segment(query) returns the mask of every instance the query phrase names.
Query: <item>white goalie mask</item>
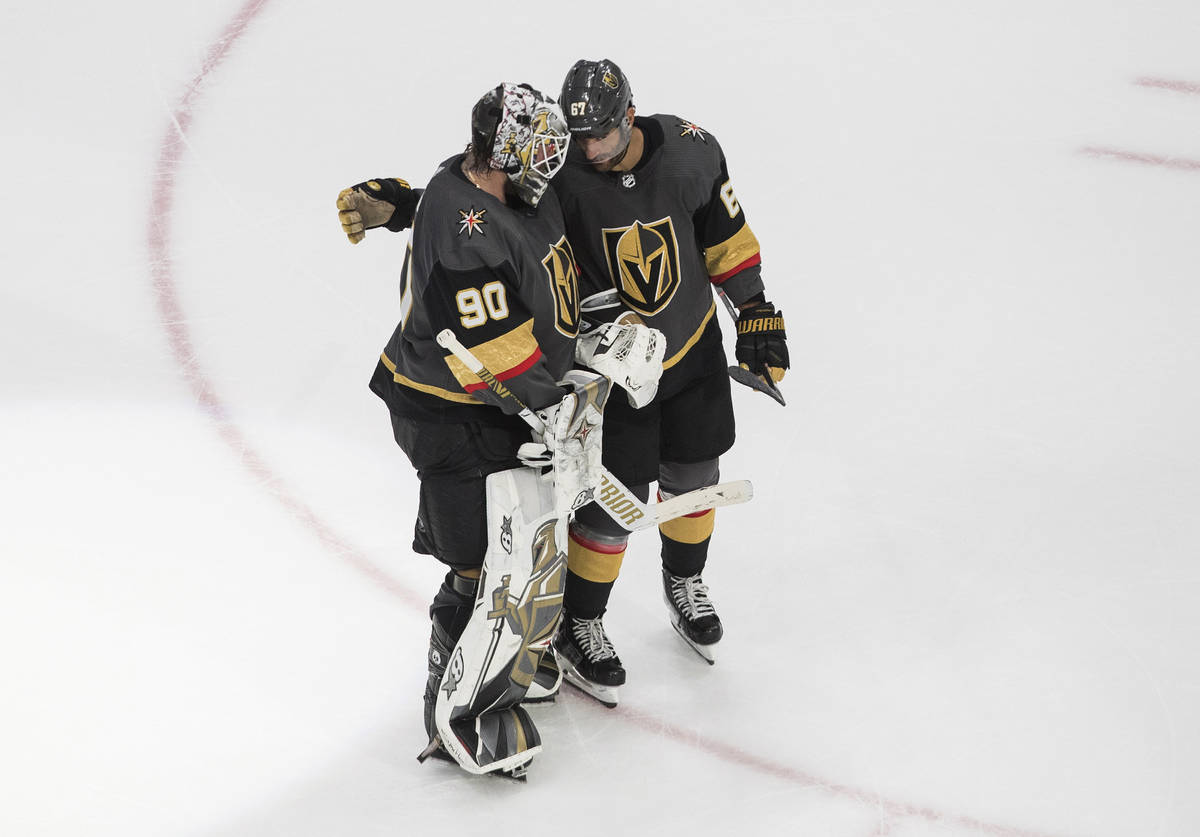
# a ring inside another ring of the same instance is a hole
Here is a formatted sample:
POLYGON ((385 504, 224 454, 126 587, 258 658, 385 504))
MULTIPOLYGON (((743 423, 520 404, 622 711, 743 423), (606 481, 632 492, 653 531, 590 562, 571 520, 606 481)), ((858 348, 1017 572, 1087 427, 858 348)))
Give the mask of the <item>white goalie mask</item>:
POLYGON ((569 133, 560 109, 553 100, 526 84, 505 83, 486 94, 480 105, 487 101, 488 116, 496 119, 489 162, 492 168, 505 172, 519 197, 531 206, 537 206, 551 179, 560 169, 565 160, 569 144, 569 133))

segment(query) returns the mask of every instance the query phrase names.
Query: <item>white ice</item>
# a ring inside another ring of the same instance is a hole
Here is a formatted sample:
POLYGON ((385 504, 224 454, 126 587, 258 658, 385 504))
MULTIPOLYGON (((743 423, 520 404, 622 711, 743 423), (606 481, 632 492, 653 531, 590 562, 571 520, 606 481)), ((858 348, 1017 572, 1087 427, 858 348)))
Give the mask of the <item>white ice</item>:
POLYGON ((41 835, 751 834, 859 836, 1200 835, 1200 393, 1200 6, 1192 2, 718 2, 558 5, 280 1, 66 3, 6 3, 0 14, 0 171, 4 188, 0 258, 0 834, 41 835), (792 359, 785 409, 746 390, 736 392, 739 438, 722 475, 755 481, 753 504, 720 512, 707 578, 728 630, 717 666, 707 667, 674 637, 659 597, 656 534, 635 536, 606 623, 630 674, 620 708, 610 711, 571 692, 535 713, 547 743, 524 785, 417 762, 428 606, 442 570, 409 550, 417 484, 366 381, 395 320, 404 237, 379 231, 351 248, 334 217, 338 189, 375 175, 423 180, 467 140, 467 113, 477 95, 504 78, 555 90, 576 57, 613 57, 630 74, 640 112, 672 112, 716 133, 727 152, 737 193, 762 244, 769 294, 786 314, 792 359))

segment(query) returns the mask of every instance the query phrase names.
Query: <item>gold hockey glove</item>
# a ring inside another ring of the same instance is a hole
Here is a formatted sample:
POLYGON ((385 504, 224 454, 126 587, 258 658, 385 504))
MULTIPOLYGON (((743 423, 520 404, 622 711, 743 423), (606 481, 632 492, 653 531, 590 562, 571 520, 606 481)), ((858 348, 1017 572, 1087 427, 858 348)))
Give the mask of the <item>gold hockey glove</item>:
POLYGON ((339 220, 345 233, 353 245, 364 239, 366 230, 383 226, 396 233, 410 226, 418 199, 422 190, 413 190, 406 181, 398 178, 385 178, 376 180, 370 180, 342 190, 337 197, 337 205, 339 220))

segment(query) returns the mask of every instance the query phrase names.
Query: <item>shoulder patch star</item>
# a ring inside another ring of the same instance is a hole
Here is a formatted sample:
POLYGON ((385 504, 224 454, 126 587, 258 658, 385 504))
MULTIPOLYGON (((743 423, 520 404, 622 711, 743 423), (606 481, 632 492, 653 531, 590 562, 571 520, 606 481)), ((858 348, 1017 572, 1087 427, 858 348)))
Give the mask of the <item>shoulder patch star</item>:
POLYGON ((694 123, 685 121, 681 121, 678 126, 681 130, 680 137, 690 137, 694 141, 698 139, 706 144, 706 131, 694 123))
POLYGON ((483 227, 486 222, 483 217, 486 213, 487 209, 476 210, 472 205, 468 211, 458 210, 460 218, 458 222, 459 226, 458 234, 460 235, 465 231, 470 238, 477 230, 481 235, 485 235, 483 227))

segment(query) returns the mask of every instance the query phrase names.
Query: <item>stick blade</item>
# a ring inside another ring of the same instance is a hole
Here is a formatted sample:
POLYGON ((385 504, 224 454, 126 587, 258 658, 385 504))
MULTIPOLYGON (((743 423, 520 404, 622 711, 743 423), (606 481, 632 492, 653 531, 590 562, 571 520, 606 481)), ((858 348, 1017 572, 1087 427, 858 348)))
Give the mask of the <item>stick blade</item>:
POLYGON ((779 389, 773 383, 769 384, 760 376, 738 366, 730 365, 727 370, 730 378, 736 382, 769 396, 781 405, 786 406, 784 398, 779 389))

